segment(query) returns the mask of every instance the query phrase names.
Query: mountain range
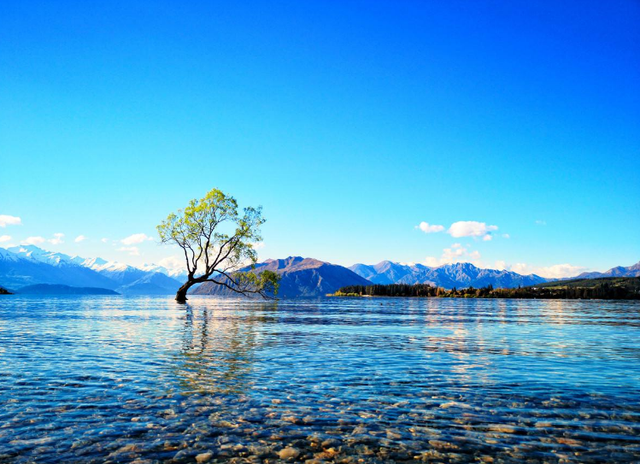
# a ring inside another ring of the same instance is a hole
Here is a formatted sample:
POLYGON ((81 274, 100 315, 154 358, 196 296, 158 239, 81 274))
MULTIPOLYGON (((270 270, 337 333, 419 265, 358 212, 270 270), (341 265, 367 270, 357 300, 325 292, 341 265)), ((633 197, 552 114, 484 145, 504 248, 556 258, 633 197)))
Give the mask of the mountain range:
MULTIPOLYGON (((434 267, 417 264, 404 264, 386 260, 374 265, 356 264, 348 268, 314 259, 294 256, 284 259, 270 259, 255 265, 255 271, 272 270, 281 276, 279 297, 316 297, 335 292, 343 286, 399 283, 408 284, 424 283, 449 289, 456 288, 492 286, 496 288, 510 288, 531 286, 552 280, 534 274, 521 275, 511 271, 479 268, 469 263, 457 263, 434 267)), ((5 249, 0 247, 0 286, 15 291, 28 286, 42 284, 99 288, 112 290, 125 295, 173 295, 185 279, 183 274, 152 264, 138 268, 123 263, 109 262, 100 258, 88 259, 44 250, 32 244, 5 249)), ((589 279, 603 277, 640 277, 640 263, 627 267, 615 267, 603 273, 597 272, 584 273, 574 278, 589 279)), ((237 295, 231 291, 212 283, 204 283, 191 292, 197 295, 237 295)))
POLYGON ((442 287, 446 289, 473 287, 483 287, 491 284, 494 288, 515 288, 519 286, 529 286, 548 281, 549 280, 534 274, 528 275, 521 275, 514 272, 504 270, 482 269, 477 267, 470 263, 461 263, 449 264, 438 267, 430 267, 419 264, 408 265, 389 261, 383 261, 375 265, 356 264, 348 268, 352 271, 375 284, 390 284, 397 283, 413 285, 419 283, 442 287))
MULTIPOLYGON (((274 271, 280 275, 281 279, 278 293, 278 297, 314 297, 321 296, 337 291, 341 286, 356 285, 370 285, 369 281, 346 268, 342 266, 336 265, 310 258, 294 257, 289 257, 285 259, 270 259, 255 265, 254 272, 259 273, 266 270, 274 271)), ((210 282, 205 282, 191 293, 198 295, 234 295, 235 293, 225 288, 210 282)), ((250 270, 250 267, 242 270, 250 270)))
POLYGON ((19 290, 24 287, 40 284, 61 285, 76 287, 88 287, 112 290, 125 295, 169 295, 175 293, 181 282, 160 271, 162 268, 158 266, 149 266, 144 270, 125 264, 106 261, 100 258, 86 259, 78 256, 72 257, 62 253, 50 252, 33 245, 26 245, 6 249, 0 248, 0 284, 8 289, 19 290))
POLYGON ((614 267, 603 273, 597 272, 586 272, 579 275, 571 279, 590 279, 606 277, 640 277, 640 262, 639 262, 631 266, 625 267, 620 266, 614 267))

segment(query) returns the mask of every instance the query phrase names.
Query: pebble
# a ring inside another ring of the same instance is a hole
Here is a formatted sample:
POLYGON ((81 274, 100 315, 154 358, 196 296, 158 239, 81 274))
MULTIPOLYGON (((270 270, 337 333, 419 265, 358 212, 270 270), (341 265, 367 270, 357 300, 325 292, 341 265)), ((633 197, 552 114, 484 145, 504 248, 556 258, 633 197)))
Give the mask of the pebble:
POLYGON ((321 445, 322 447, 326 449, 327 448, 337 447, 341 444, 340 443, 337 439, 334 439, 330 438, 332 439, 327 439, 322 442, 321 445))
POLYGON ((508 425, 499 424, 489 425, 489 430, 501 433, 507 433, 512 434, 516 432, 516 428, 514 426, 508 425))
POLYGON ((205 463, 211 460, 213 456, 213 452, 205 452, 207 453, 202 453, 197 455, 195 459, 198 464, 205 463))
POLYGON ((291 447, 286 447, 278 452, 278 456, 282 459, 296 458, 300 455, 300 451, 298 449, 291 447))

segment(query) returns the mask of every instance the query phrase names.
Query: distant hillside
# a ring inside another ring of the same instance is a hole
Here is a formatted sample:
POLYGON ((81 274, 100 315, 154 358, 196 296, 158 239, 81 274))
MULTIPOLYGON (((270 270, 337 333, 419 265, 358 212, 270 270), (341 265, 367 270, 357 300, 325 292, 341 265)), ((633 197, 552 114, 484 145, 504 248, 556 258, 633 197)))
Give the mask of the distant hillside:
POLYGON ((151 273, 143 276, 131 283, 118 287, 116 290, 121 293, 127 295, 171 295, 176 293, 181 284, 181 283, 170 277, 158 272, 151 273))
POLYGON ((482 269, 468 263, 458 263, 445 265, 438 267, 430 267, 420 264, 408 265, 386 261, 373 265, 356 264, 348 268, 362 277, 376 284, 405 284, 409 285, 420 284, 427 284, 448 289, 473 287, 478 288, 490 285, 496 288, 513 288, 538 284, 548 280, 535 274, 527 275, 521 275, 514 272, 504 270, 482 269))
MULTIPOLYGON (((295 297, 313 297, 322 296, 336 291, 341 287, 347 285, 368 285, 372 283, 344 267, 309 258, 290 257, 285 259, 270 260, 257 264, 254 272, 260 273, 261 271, 268 270, 276 272, 281 276, 280 286, 278 297, 288 298, 295 297)), ((230 291, 213 283, 205 282, 196 289, 192 294, 201 295, 237 295, 230 291)), ((245 267, 245 271, 250 269, 245 267)))
POLYGON ((635 300, 640 299, 640 278, 602 278, 592 280, 586 279, 545 283, 530 287, 516 288, 494 288, 490 286, 479 288, 469 287, 451 290, 424 284, 378 284, 366 286, 344 286, 331 296, 344 297, 370 296, 389 297, 414 297, 465 298, 547 299, 626 299, 635 300))
POLYGON ((640 293, 640 277, 603 277, 599 278, 588 278, 565 280, 549 282, 536 285, 539 288, 594 288, 604 286, 611 288, 616 287, 626 289, 633 292, 640 293))
POLYGON ((17 294, 34 295, 118 295, 120 294, 112 290, 102 288, 82 287, 76 287, 64 285, 37 284, 24 287, 16 291, 17 294))
POLYGON ((639 262, 631 266, 625 267, 619 266, 612 268, 605 272, 586 272, 579 275, 572 279, 590 279, 606 277, 640 277, 640 262, 639 262))
POLYGON ((0 282, 10 288, 14 289, 40 283, 66 285, 84 287, 115 288, 114 282, 90 269, 78 265, 64 258, 66 255, 50 253, 33 246, 25 247, 17 247, 7 250, 0 248, 0 282))
POLYGON ((139 295, 167 295, 175 292, 180 287, 181 282, 165 274, 168 270, 162 267, 150 265, 143 269, 116 262, 108 262, 99 258, 86 259, 78 256, 74 257, 60 253, 50 252, 33 245, 26 245, 6 249, 0 248, 0 282, 10 288, 19 288, 39 284, 64 285, 75 287, 84 287, 103 288, 117 291, 124 294, 139 295))

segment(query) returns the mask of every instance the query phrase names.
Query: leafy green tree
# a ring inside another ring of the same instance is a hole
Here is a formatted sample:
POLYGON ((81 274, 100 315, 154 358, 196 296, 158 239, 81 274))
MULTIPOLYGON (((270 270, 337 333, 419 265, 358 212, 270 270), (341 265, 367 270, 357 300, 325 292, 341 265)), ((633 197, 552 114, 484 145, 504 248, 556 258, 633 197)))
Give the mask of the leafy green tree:
POLYGON ((194 285, 205 282, 211 282, 243 295, 258 294, 264 297, 277 293, 279 282, 278 274, 271 271, 264 271, 258 274, 254 272, 257 254, 252 244, 262 240, 259 227, 265 222, 260 208, 247 207, 239 214, 237 200, 217 189, 212 189, 200 200, 191 200, 186 208, 170 215, 157 228, 161 241, 178 245, 184 251, 188 280, 177 290, 176 299, 179 303, 186 303, 188 290, 194 285), (240 268, 251 266, 251 271, 239 272, 240 268))

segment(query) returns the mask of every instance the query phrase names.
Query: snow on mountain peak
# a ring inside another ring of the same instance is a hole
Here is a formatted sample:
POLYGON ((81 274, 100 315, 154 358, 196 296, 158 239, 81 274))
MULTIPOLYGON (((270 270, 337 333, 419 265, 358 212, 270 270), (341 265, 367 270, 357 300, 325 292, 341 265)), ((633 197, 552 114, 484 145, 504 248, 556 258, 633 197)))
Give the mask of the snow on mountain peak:
POLYGON ((8 251, 12 252, 20 256, 25 257, 40 262, 56 266, 69 263, 73 263, 73 259, 68 255, 62 253, 46 251, 34 245, 20 245, 8 249, 8 251))

